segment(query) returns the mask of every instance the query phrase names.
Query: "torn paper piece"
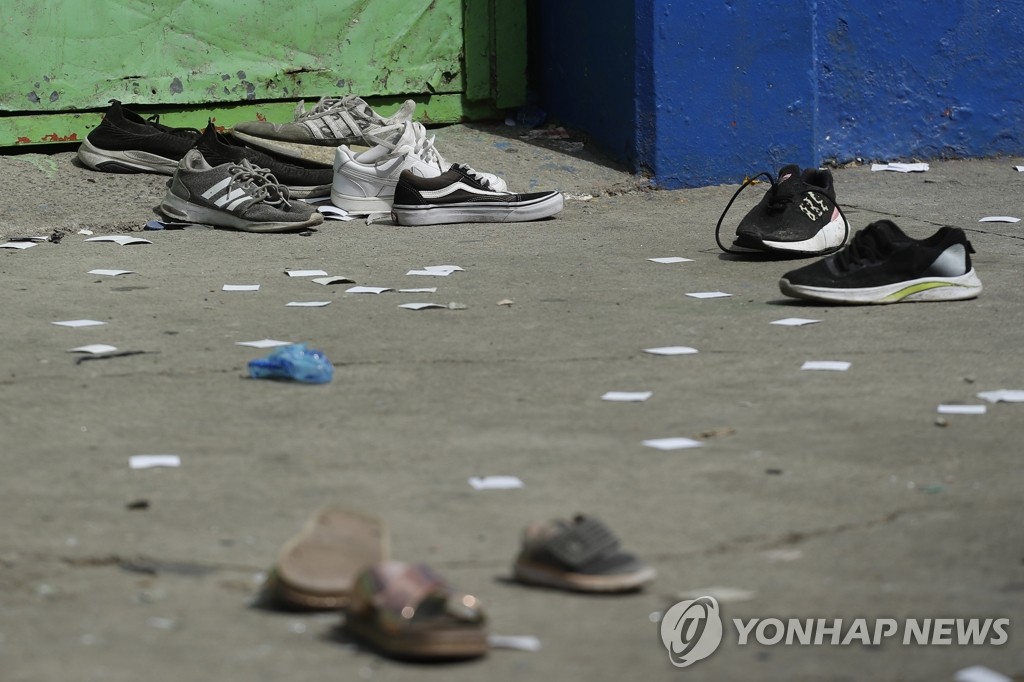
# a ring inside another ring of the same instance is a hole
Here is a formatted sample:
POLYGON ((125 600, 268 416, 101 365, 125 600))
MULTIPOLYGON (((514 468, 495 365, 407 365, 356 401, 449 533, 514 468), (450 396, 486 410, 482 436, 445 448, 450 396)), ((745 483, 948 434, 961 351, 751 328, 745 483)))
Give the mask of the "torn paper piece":
POLYGON ((11 249, 24 250, 33 247, 37 245, 37 243, 32 241, 12 241, 0 244, 0 248, 7 248, 11 249))
POLYGON ((663 257, 649 258, 646 260, 656 263, 668 264, 677 263, 688 262, 692 262, 692 259, 685 258, 681 257, 674 257, 663 257))
POLYGON ((785 318, 773 321, 769 324, 784 326, 802 326, 820 322, 821 321, 816 319, 800 318, 792 317, 794 318, 785 318))
POLYGON ((86 235, 92 235, 94 234, 92 230, 85 229, 82 229, 78 230, 77 234, 86 235))
POLYGON ((491 648, 502 649, 508 649, 533 652, 539 651, 541 648, 540 640, 534 636, 517 636, 492 634, 488 636, 488 643, 491 648))
POLYGON ((412 310, 420 310, 432 308, 447 308, 448 306, 442 304, 427 302, 415 302, 411 303, 400 304, 398 307, 412 310))
POLYGON ((470 477, 468 480, 469 484, 476 490, 501 489, 516 489, 525 487, 523 481, 517 477, 513 476, 485 476, 483 477, 470 477))
POLYGON ((697 349, 691 347, 681 346, 671 346, 669 347, 660 347, 644 349, 644 352, 655 355, 670 356, 692 354, 698 353, 697 349))
POLYGON ((106 324, 105 322, 85 319, 81 319, 77 320, 59 321, 51 323, 60 326, 75 328, 97 326, 106 324))
POLYGON ((601 399, 605 401, 616 402, 642 402, 647 400, 654 394, 651 391, 637 392, 609 391, 602 395, 601 399))
POLYGON ((404 293, 436 293, 438 287, 423 287, 421 288, 406 288, 398 289, 399 292, 404 293))
POLYGON ((330 304, 332 301, 293 301, 286 304, 286 307, 324 307, 330 304))
POLYGON ((1019 165, 1014 168, 1019 172, 1024 172, 1024 166, 1021 166, 1019 165))
POLYGON ((701 441, 683 437, 671 437, 667 438, 651 439, 642 441, 642 445, 664 451, 701 447, 704 445, 701 441))
POLYGON ((237 292, 252 291, 257 291, 261 288, 259 284, 247 285, 239 285, 225 284, 222 288, 223 291, 233 291, 237 292))
POLYGON ((496 302, 496 305, 509 307, 515 304, 515 300, 506 298, 500 300, 496 302))
POLYGON ((378 294, 394 290, 387 287, 363 286, 357 286, 346 289, 345 293, 360 294, 378 294))
POLYGON ((285 269, 285 274, 290 277, 320 277, 329 275, 326 271, 317 269, 299 270, 285 269))
POLYGON ((179 455, 137 455, 129 457, 129 464, 132 469, 141 469, 159 467, 179 467, 181 463, 179 455))
POLYGON ((342 276, 329 276, 325 277, 318 277, 311 280, 312 282, 324 285, 330 285, 340 283, 354 283, 356 280, 342 276))
POLYGON ((464 269, 458 266, 448 265, 442 265, 440 266, 428 266, 424 268, 411 270, 406 273, 406 275, 417 276, 448 276, 457 271, 464 271, 464 269))
POLYGON ((939 404, 936 410, 940 414, 965 414, 978 415, 986 413, 986 405, 982 404, 977 405, 971 404, 939 404))
POLYGON ((756 592, 744 589, 724 586, 712 586, 704 588, 681 591, 672 598, 680 600, 694 599, 704 596, 709 596, 714 598, 720 603, 734 603, 738 602, 749 601, 755 598, 756 592))
POLYGON ((91 344, 73 348, 68 350, 68 352, 78 352, 92 354, 102 354, 117 351, 117 348, 111 345, 103 344, 91 344))
POLYGON ((1011 678, 1003 674, 981 665, 976 665, 957 671, 954 675, 954 682, 1014 682, 1011 678))
POLYGON ((133 244, 153 244, 150 240, 142 238, 125 235, 110 235, 104 236, 91 237, 85 240, 87 242, 113 242, 123 246, 133 244))
POLYGON ((244 346, 262 349, 274 347, 292 345, 293 342, 268 339, 263 339, 263 340, 240 342, 236 342, 236 345, 244 346))
POLYGON ((134 272, 132 271, 116 269, 94 269, 87 272, 87 274, 101 275, 114 277, 126 274, 131 274, 134 272))
POLYGON ((978 393, 977 397, 992 403, 1005 402, 1024 402, 1024 390, 999 389, 999 390, 978 393))
POLYGON ((1021 219, 1016 217, 1008 216, 990 216, 979 219, 979 223, 1018 223, 1021 219))
POLYGON ((916 172, 925 172, 929 170, 929 163, 900 163, 896 163, 876 164, 872 164, 871 171, 891 171, 903 173, 916 172))
POLYGON ((847 371, 852 364, 847 361, 805 361, 800 368, 802 370, 837 371, 847 371))
POLYGON ((350 221, 355 217, 349 214, 343 209, 330 205, 320 205, 317 209, 320 213, 324 215, 325 219, 329 220, 350 221))
POLYGON ((686 296, 694 298, 703 299, 708 299, 724 297, 729 297, 732 295, 727 293, 719 291, 712 292, 701 292, 687 293, 686 296))

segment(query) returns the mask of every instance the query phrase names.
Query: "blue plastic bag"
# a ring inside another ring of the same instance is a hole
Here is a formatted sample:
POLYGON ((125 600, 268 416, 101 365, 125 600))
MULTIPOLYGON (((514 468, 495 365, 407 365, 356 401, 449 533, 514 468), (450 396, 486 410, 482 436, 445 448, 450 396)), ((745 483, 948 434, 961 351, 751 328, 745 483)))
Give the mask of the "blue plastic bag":
POLYGON ((291 379, 302 382, 319 384, 331 382, 333 375, 333 366, 322 351, 307 348, 305 344, 293 344, 286 346, 278 347, 265 357, 252 360, 248 363, 250 378, 270 378, 291 379))

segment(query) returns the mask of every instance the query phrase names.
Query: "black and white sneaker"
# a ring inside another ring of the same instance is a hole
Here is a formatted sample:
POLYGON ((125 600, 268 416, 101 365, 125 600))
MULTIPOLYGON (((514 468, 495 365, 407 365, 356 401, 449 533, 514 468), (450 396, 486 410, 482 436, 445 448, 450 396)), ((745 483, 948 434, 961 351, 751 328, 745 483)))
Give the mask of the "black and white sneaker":
POLYGON ((278 183, 275 177, 266 169, 255 166, 245 159, 239 162, 209 166, 199 149, 192 149, 182 158, 170 183, 169 189, 158 210, 172 220, 233 228, 242 231, 263 233, 303 230, 322 223, 325 218, 312 206, 300 201, 289 201, 289 188, 278 183))
POLYGON ((123 107, 119 101, 110 99, 111 105, 99 125, 89 133, 77 152, 79 160, 86 166, 95 170, 117 173, 153 173, 173 175, 179 162, 200 137, 199 131, 191 128, 173 128, 160 124, 158 114, 145 119, 138 114, 123 107))
POLYGON ((269 170, 279 183, 289 187, 290 198, 311 198, 329 196, 333 179, 333 171, 329 168, 308 168, 277 160, 268 154, 252 148, 231 143, 227 137, 218 133, 211 121, 195 145, 210 165, 214 166, 226 163, 239 163, 243 160, 248 160, 252 165, 269 170))
POLYGON ((972 266, 970 255, 974 250, 961 229, 946 226, 927 239, 917 240, 908 236, 890 220, 880 220, 857 232, 846 248, 817 262, 787 273, 779 281, 781 292, 789 296, 823 302, 854 304, 881 304, 902 302, 959 300, 977 298, 983 286, 972 266))
POLYGON ((747 179, 733 196, 718 222, 715 235, 719 247, 727 253, 740 254, 755 252, 795 256, 823 255, 840 249, 849 237, 849 224, 837 204, 832 174, 828 169, 801 169, 796 165, 788 165, 780 170, 777 179, 766 172, 747 179), (760 177, 766 177, 772 185, 761 200, 739 223, 732 249, 724 246, 719 235, 723 219, 740 192, 760 177))
POLYGON ((395 190, 392 217, 397 224, 406 226, 477 222, 520 222, 537 220, 557 214, 563 209, 564 199, 560 192, 552 191, 518 194, 505 191, 494 191, 486 176, 464 165, 455 164, 438 177, 422 177, 407 170, 402 172, 395 190))

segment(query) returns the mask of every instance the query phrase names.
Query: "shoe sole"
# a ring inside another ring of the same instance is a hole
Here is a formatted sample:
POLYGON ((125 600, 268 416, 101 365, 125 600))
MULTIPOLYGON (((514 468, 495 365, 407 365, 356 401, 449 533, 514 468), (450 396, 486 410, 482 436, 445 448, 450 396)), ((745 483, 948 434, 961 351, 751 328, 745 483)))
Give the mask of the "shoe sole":
POLYGON ((744 244, 733 244, 739 248, 753 252, 762 250, 810 256, 823 255, 833 252, 842 247, 849 232, 848 226, 841 215, 826 225, 812 237, 806 240, 789 242, 766 240, 760 240, 761 249, 751 246, 751 242, 744 244))
POLYGON ((552 216, 564 209, 564 196, 560 193, 529 201, 501 204, 465 203, 436 206, 394 205, 392 212, 394 221, 400 225, 411 226, 459 223, 510 222, 524 222, 537 220, 552 216))
POLYGON ((596 575, 567 572, 530 562, 518 561, 513 566, 514 577, 520 582, 528 584, 580 592, 612 593, 636 591, 654 580, 657 571, 652 567, 645 567, 635 572, 623 575, 596 575))
POLYGON ((962 276, 950 278, 934 277, 921 278, 877 287, 845 289, 796 285, 783 278, 778 282, 782 293, 791 297, 823 302, 853 304, 885 304, 907 302, 966 300, 977 297, 982 292, 982 285, 973 268, 962 276))
POLYGON ((323 215, 318 212, 312 214, 309 219, 299 222, 257 222, 249 221, 227 212, 194 204, 173 194, 168 194, 160 204, 159 209, 166 216, 178 221, 233 228, 240 231, 256 233, 274 233, 298 231, 321 224, 324 220, 323 215))
POLYGON ((337 207, 343 209, 353 215, 367 215, 375 213, 390 213, 392 210, 392 200, 378 197, 358 197, 339 193, 332 189, 330 195, 332 204, 337 207))
MULTIPOLYGON (((278 154, 282 156, 313 163, 325 167, 333 167, 337 144, 320 145, 311 143, 305 144, 256 137, 233 129, 231 136, 251 147, 278 154)), ((364 141, 360 138, 352 140, 357 145, 349 147, 356 151, 361 151, 369 148, 358 145, 364 141)))
POLYGON ((146 152, 135 150, 122 151, 106 150, 95 147, 86 139, 80 146, 77 153, 79 160, 90 169, 106 172, 127 174, 146 173, 154 173, 166 175, 173 175, 178 165, 178 160, 164 157, 146 152))

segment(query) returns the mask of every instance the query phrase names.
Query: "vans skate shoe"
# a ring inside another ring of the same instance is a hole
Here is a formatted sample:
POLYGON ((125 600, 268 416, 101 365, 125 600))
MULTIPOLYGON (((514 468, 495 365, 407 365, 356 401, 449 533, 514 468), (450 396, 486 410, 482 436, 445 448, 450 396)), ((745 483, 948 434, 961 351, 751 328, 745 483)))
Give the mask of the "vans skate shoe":
POLYGON ((191 128, 174 128, 160 124, 158 114, 145 119, 138 114, 123 107, 119 101, 110 99, 111 105, 98 126, 91 131, 77 150, 78 159, 86 166, 95 170, 116 173, 153 173, 173 175, 180 160, 199 138, 199 131, 191 128))

